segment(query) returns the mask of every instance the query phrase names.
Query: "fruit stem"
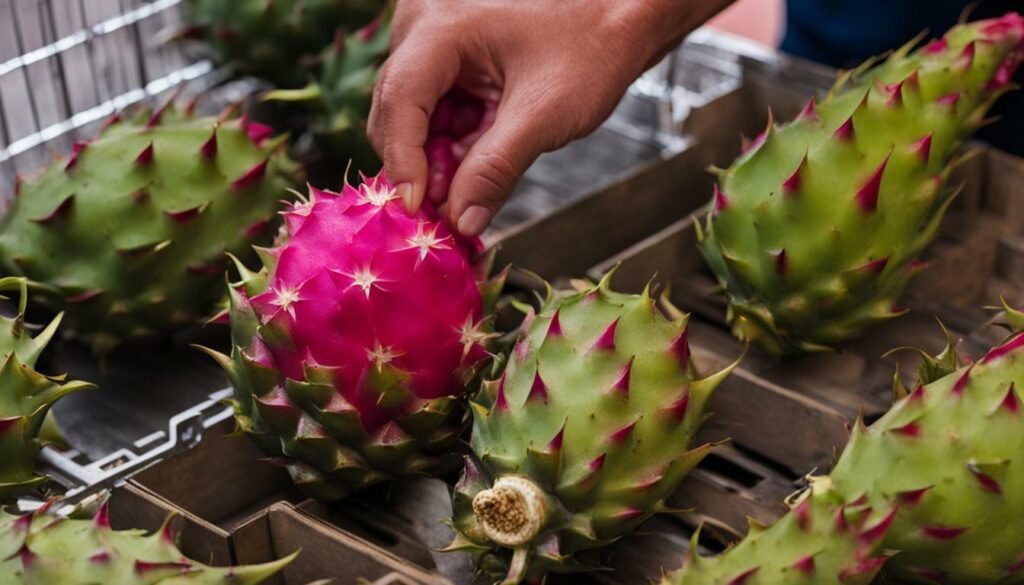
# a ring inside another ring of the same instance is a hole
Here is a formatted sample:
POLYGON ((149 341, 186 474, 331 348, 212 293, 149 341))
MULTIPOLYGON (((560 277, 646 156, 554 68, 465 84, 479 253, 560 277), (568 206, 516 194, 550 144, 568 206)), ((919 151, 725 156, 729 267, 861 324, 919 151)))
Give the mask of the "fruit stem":
POLYGON ((512 557, 509 570, 508 575, 501 585, 519 585, 523 580, 526 574, 529 551, 528 547, 519 547, 514 549, 513 557, 512 557))

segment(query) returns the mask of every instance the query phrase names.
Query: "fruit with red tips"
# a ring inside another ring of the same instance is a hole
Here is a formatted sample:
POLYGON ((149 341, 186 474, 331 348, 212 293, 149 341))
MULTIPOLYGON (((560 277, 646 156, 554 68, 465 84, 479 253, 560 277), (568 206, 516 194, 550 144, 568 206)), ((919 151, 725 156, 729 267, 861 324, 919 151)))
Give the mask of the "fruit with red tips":
POLYGON ((501 376, 485 385, 473 404, 472 451, 454 494, 454 524, 458 535, 448 549, 473 551, 480 556, 481 565, 511 583, 540 578, 548 571, 569 572, 590 568, 573 555, 607 545, 627 534, 663 508, 663 501, 710 450, 710 444, 690 449, 692 441, 706 415, 706 405, 716 386, 731 372, 733 365, 701 380, 690 360, 687 317, 666 303, 667 319, 647 292, 638 296, 610 291, 607 278, 596 286, 586 282, 578 291, 550 292, 538 314, 528 311, 521 335, 501 376))
POLYGON ((211 567, 184 557, 177 547, 170 517, 160 530, 150 535, 137 530, 112 530, 105 503, 92 518, 65 517, 52 512, 53 502, 34 512, 18 516, 0 510, 0 581, 6 585, 97 585, 257 585, 281 570, 295 558, 298 552, 266 564, 234 567, 211 567))
POLYGON ((725 582, 744 571, 755 571, 745 585, 805 582, 832 585, 844 583, 836 569, 866 558, 876 547, 863 548, 863 532, 854 542, 840 530, 830 537, 814 534, 823 528, 834 531, 827 519, 803 521, 800 516, 823 506, 839 507, 846 519, 867 517, 876 528, 888 517, 881 548, 894 553, 881 570, 895 582, 949 585, 1003 585, 1024 583, 1024 531, 1013 519, 1024 517, 1024 415, 1019 388, 1024 387, 1024 333, 1018 333, 977 361, 931 381, 934 365, 955 354, 951 345, 920 372, 926 377, 910 391, 897 384, 898 401, 886 415, 867 428, 860 420, 830 476, 810 477, 811 489, 788 515, 771 528, 753 530, 742 543, 715 558, 703 558, 691 563, 666 583, 682 585, 725 582), (790 581, 783 578, 794 559, 812 556, 817 571, 811 581, 790 581))
POLYGON ((709 558, 697 554, 699 530, 692 539, 681 570, 663 578, 662 585, 798 585, 867 585, 873 582, 888 557, 882 550, 883 539, 891 527, 894 508, 874 509, 867 505, 846 505, 837 494, 831 493, 826 483, 816 483, 795 505, 791 512, 769 528, 750 521, 749 532, 745 539, 717 557, 709 558))
POLYGON ((778 126, 771 124, 728 169, 718 171, 720 178, 699 247, 730 298, 728 317, 737 336, 751 340, 772 353, 788 354, 820 349, 855 336, 872 323, 901 314, 894 305, 912 274, 921 267, 914 261, 934 237, 953 195, 945 186, 962 140, 982 124, 989 106, 1011 86, 1012 75, 1024 57, 1024 18, 1013 12, 1001 18, 956 26, 943 38, 914 51, 908 44, 875 68, 870 63, 842 76, 822 103, 811 102, 793 122, 778 126))
POLYGON ((253 244, 269 243, 273 233, 278 203, 297 179, 294 166, 280 150, 281 139, 269 138, 269 128, 241 119, 194 118, 169 107, 154 113, 142 112, 132 120, 115 118, 95 139, 78 144, 69 158, 52 163, 40 176, 24 181, 0 222, 0 273, 25 277, 41 286, 33 299, 65 314, 67 331, 90 342, 96 353, 106 353, 124 341, 160 338, 210 316, 224 293, 217 283, 226 268, 226 252, 245 255, 253 244))
POLYGON ((470 262, 479 253, 479 241, 463 240, 451 232, 428 205, 410 217, 391 184, 382 175, 336 193, 311 189, 307 200, 289 207, 284 213, 287 232, 275 248, 258 250, 265 267, 253 273, 238 262, 241 280, 231 287, 232 356, 211 352, 234 383, 237 425, 287 468, 300 488, 323 500, 336 500, 360 488, 388 479, 434 471, 452 451, 462 429, 462 397, 471 378, 487 358, 489 310, 503 283, 503 275, 482 283, 487 262, 470 262))
POLYGON ((329 43, 339 29, 353 30, 368 23, 386 4, 385 0, 190 0, 185 3, 187 24, 178 37, 206 40, 217 63, 230 67, 236 74, 260 77, 280 87, 300 87, 306 82, 308 74, 302 67, 303 60, 314 56, 329 43))
POLYGON ((302 89, 280 89, 266 93, 263 100, 301 104, 310 116, 310 124, 304 135, 305 140, 296 141, 300 159, 308 162, 315 179, 337 184, 350 161, 353 169, 380 169, 380 161, 367 140, 367 120, 371 106, 373 91, 382 63, 388 54, 390 38, 390 12, 386 11, 365 27, 347 34, 340 30, 334 42, 321 52, 321 71, 315 82, 311 82, 302 89), (311 153, 304 151, 310 146, 314 147, 311 153))
MULTIPOLYGON (((379 167, 379 160, 367 140, 366 127, 371 105, 373 88, 376 84, 381 64, 388 54, 391 28, 391 13, 386 11, 369 25, 346 36, 339 34, 334 44, 322 52, 322 71, 316 82, 295 90, 278 90, 267 93, 264 100, 304 103, 313 114, 309 135, 317 150, 313 169, 325 166, 336 171, 345 168, 345 163, 350 160, 355 168, 379 167)), ((428 161, 428 198, 435 202, 444 200, 458 166, 481 134, 493 124, 497 108, 496 102, 482 99, 458 87, 454 87, 439 100, 431 117, 428 135, 424 148, 428 161)))
POLYGON ((56 331, 60 321, 59 316, 34 337, 30 336, 23 319, 27 301, 27 281, 22 278, 0 278, 0 291, 17 290, 20 296, 17 316, 12 317, 0 316, 0 354, 4 362, 0 366, 0 504, 20 495, 45 482, 45 478, 34 473, 36 459, 42 444, 39 436, 50 407, 62 397, 69 393, 93 387, 87 383, 76 381, 66 381, 62 376, 46 376, 34 370, 37 360, 56 331))

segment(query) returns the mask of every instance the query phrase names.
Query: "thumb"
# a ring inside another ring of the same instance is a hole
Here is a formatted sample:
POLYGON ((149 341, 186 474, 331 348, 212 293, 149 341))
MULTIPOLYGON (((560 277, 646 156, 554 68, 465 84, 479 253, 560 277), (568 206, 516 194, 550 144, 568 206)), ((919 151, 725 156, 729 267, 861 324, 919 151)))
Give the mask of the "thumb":
POLYGON ((451 223, 463 236, 476 236, 483 232, 506 200, 523 174, 541 154, 558 146, 551 138, 553 125, 551 120, 542 121, 537 114, 542 108, 511 102, 500 105, 494 123, 471 148, 456 172, 448 198, 448 215, 451 223))
POLYGON ((389 181, 395 185, 407 209, 413 212, 420 207, 426 190, 428 169, 424 149, 431 115, 438 100, 455 80, 459 70, 458 54, 450 45, 422 42, 410 38, 399 46, 385 64, 377 83, 367 129, 371 143, 382 159, 389 181))

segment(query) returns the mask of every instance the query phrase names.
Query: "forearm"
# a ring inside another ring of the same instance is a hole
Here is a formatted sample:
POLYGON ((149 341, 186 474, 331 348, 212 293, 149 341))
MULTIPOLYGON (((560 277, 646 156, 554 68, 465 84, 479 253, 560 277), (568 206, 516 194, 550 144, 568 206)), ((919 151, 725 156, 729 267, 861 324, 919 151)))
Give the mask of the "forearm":
POLYGON ((644 31, 645 41, 651 44, 648 50, 650 57, 649 66, 654 64, 674 48, 691 32, 705 23, 734 2, 736 0, 641 0, 626 2, 623 8, 628 13, 625 17, 639 30, 644 31))

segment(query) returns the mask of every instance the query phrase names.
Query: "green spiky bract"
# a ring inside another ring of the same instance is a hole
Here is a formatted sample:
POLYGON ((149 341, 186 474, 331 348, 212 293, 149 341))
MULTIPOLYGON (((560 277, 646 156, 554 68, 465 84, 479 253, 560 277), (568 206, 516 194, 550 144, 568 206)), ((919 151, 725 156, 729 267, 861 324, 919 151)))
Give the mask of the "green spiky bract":
POLYGON ((690 449, 712 391, 729 373, 734 365, 704 379, 697 378, 689 356, 687 317, 667 305, 675 320, 665 319, 647 292, 638 296, 610 291, 607 278, 597 285, 582 282, 580 291, 550 293, 538 314, 528 313, 521 340, 515 345, 502 376, 486 384, 473 406, 472 451, 454 495, 454 524, 459 534, 449 549, 480 552, 482 567, 494 569, 510 583, 539 577, 548 571, 572 571, 589 568, 571 559, 575 553, 604 546, 618 539, 663 508, 663 501, 710 450, 710 444, 690 449), (517 536, 506 537, 487 527, 498 527, 517 536))
POLYGON ((208 42, 218 63, 232 67, 237 74, 260 77, 280 87, 292 88, 304 85, 309 74, 302 66, 304 58, 317 55, 332 39, 338 29, 354 30, 368 23, 386 4, 381 0, 191 0, 186 3, 188 28, 180 34, 185 37, 202 39, 208 42))
POLYGON ((705 558, 696 554, 699 531, 693 538, 681 571, 663 578, 661 585, 869 585, 878 573, 887 557, 879 553, 883 536, 891 521, 891 513, 881 513, 863 505, 848 506, 824 484, 818 484, 801 499, 790 512, 769 529, 751 522, 748 536, 737 545, 717 557, 705 558))
POLYGON ((0 273, 27 277, 41 286, 33 299, 65 314, 68 331, 90 342, 97 354, 106 353, 123 341, 159 338, 209 317, 224 294, 219 282, 226 268, 226 252, 248 256, 252 245, 268 243, 273 233, 278 202, 296 179, 294 166, 280 150, 281 139, 269 139, 269 128, 241 119, 196 118, 168 107, 151 115, 144 111, 130 121, 117 118, 94 140, 77 145, 71 157, 54 163, 38 177, 20 183, 16 198, 0 222, 0 273))
POLYGON ((348 35, 339 34, 332 45, 323 51, 321 58, 322 68, 318 80, 302 89, 272 91, 265 95, 266 100, 305 103, 314 114, 309 132, 322 162, 340 170, 344 168, 343 161, 351 161, 351 165, 367 172, 380 168, 380 161, 368 141, 366 133, 373 92, 381 62, 388 56, 390 36, 390 12, 385 12, 367 26, 348 35))
MULTIPOLYGON (((812 477, 812 500, 826 498, 829 502, 846 504, 847 511, 865 509, 894 512, 882 542, 884 549, 897 552, 883 567, 883 573, 899 582, 950 585, 1003 585, 1024 583, 1024 531, 1012 519, 1024 517, 1024 466, 1020 465, 1024 446, 1024 414, 1018 385, 1024 385, 1024 333, 1018 333, 977 361, 931 383, 917 385, 884 416, 868 428, 859 421, 831 476, 812 477)), ((709 562, 753 569, 766 561, 764 547, 740 546, 709 562)), ((832 551, 836 544, 816 547, 781 537, 791 519, 747 539, 784 542, 787 550, 811 554, 817 550, 832 551)), ((834 580, 815 583, 840 583, 834 580)))
POLYGON ((266 564, 236 567, 210 567, 185 558, 176 546, 170 518, 160 530, 150 535, 138 530, 112 530, 105 503, 92 518, 76 519, 56 515, 47 506, 33 513, 19 516, 0 511, 0 582, 9 585, 253 585, 263 582, 293 560, 298 553, 266 564))
POLYGON ((61 376, 46 376, 35 371, 35 363, 60 324, 59 316, 34 338, 30 335, 23 320, 27 296, 27 285, 24 278, 0 278, 0 290, 16 290, 20 293, 18 314, 14 318, 0 316, 0 353, 4 362, 0 366, 0 503, 22 494, 45 482, 45 478, 34 473, 35 464, 42 442, 39 437, 49 409, 60 398, 72 392, 91 388, 91 384, 75 381, 68 382, 61 376))
POLYGON ((1008 87, 1024 53, 1024 25, 1020 16, 1012 13, 1002 18, 957 26, 941 39, 912 52, 908 44, 875 68, 843 75, 823 103, 811 102, 792 123, 768 127, 720 178, 699 248, 729 296, 728 318, 737 336, 751 340, 771 353, 788 354, 816 350, 850 338, 872 323, 899 315, 895 304, 911 275, 921 267, 914 260, 933 239, 954 193, 944 188, 963 138, 984 123, 985 112, 1008 87))

